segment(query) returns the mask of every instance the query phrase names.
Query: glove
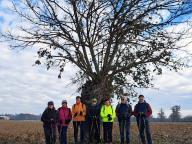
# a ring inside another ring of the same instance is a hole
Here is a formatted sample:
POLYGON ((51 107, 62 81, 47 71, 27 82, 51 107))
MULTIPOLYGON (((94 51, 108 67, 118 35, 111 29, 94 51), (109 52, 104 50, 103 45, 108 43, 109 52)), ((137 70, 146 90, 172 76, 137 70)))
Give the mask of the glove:
POLYGON ((108 121, 111 121, 112 120, 112 116, 109 114, 106 116, 108 117, 108 121))
POLYGON ((111 117, 111 114, 108 114, 107 117, 111 117))
POLYGON ((80 115, 81 116, 83 116, 83 112, 81 110, 80 115))
POLYGON ((66 119, 65 122, 65 124, 69 124, 71 120, 70 119, 66 119))
POLYGON ((112 117, 108 117, 108 121, 111 121, 112 119, 112 117))
POLYGON ((79 114, 77 113, 75 113, 74 116, 75 117, 79 114))
POLYGON ((146 116, 144 112, 140 112, 139 114, 141 117, 145 117, 146 116))
POLYGON ((50 119, 50 123, 55 123, 55 120, 54 119, 50 119))

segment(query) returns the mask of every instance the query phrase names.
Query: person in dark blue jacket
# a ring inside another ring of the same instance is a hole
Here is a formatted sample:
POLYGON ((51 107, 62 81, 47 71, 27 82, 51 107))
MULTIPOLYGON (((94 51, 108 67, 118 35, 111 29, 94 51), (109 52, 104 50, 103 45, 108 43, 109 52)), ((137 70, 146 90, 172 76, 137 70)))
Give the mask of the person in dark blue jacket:
POLYGON ((130 104, 128 102, 127 98, 124 96, 122 96, 121 99, 121 103, 118 104, 116 108, 116 114, 118 118, 119 123, 120 135, 121 140, 121 144, 124 144, 124 138, 126 134, 126 144, 130 144, 130 118, 132 114, 132 108, 130 104))
POLYGON ((56 130, 57 116, 57 112, 54 106, 54 104, 51 100, 49 103, 48 101, 48 106, 45 110, 42 115, 41 120, 43 122, 44 132, 45 136, 46 144, 55 144, 56 142, 56 130))
POLYGON ((139 95, 139 101, 136 105, 134 109, 134 115, 136 118, 139 131, 139 133, 142 144, 146 144, 145 136, 145 132, 146 130, 147 144, 152 144, 152 140, 151 135, 149 123, 149 118, 152 114, 152 110, 150 105, 144 100, 144 96, 143 95, 139 95))
POLYGON ((100 141, 100 106, 97 102, 97 99, 93 98, 91 104, 88 108, 87 113, 87 119, 89 127, 89 139, 90 143, 92 143, 94 139, 98 144, 100 141))

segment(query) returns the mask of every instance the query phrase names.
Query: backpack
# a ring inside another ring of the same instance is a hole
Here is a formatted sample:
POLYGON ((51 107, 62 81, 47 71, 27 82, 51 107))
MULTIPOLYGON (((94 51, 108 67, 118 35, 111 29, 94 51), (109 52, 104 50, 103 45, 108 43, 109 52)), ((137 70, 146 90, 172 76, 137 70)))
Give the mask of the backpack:
MULTIPOLYGON (((85 106, 85 104, 81 103, 82 110, 85 106)), ((74 107, 78 104, 74 104, 73 107, 74 110, 76 108, 74 107)))
MULTIPOLYGON (((112 105, 110 105, 112 110, 112 115, 113 113, 113 109, 112 105)), ((105 106, 104 104, 103 113, 105 112, 105 106)))

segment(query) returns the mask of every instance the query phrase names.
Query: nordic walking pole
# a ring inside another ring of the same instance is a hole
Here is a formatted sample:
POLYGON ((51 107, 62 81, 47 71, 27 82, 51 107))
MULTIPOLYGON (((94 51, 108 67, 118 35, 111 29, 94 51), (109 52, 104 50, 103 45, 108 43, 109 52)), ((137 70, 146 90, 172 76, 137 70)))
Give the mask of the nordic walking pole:
POLYGON ((100 131, 97 121, 97 118, 96 120, 96 124, 97 130, 99 135, 100 143, 103 144, 103 142, 101 138, 100 131))
MULTIPOLYGON (((146 121, 145 121, 145 118, 143 118, 143 122, 144 122, 144 135, 145 135, 145 138, 147 138, 147 133, 146 133, 146 121)), ((146 140, 146 139, 145 140, 146 140)))
POLYGON ((61 143, 61 137, 62 129, 62 125, 60 125, 59 132, 59 139, 61 143))
POLYGON ((52 123, 50 126, 50 144, 52 144, 52 123))
POLYGON ((53 127, 52 129, 52 143, 54 144, 54 140, 53 131, 53 127))
POLYGON ((142 144, 141 141, 141 137, 140 133, 141 129, 141 115, 139 113, 139 122, 138 126, 139 130, 138 139, 138 144, 142 144))
POLYGON ((50 140, 51 144, 54 144, 53 136, 54 138, 53 133, 53 124, 51 122, 51 142, 50 140))
MULTIPOLYGON (((90 129, 90 133, 89 134, 90 134, 90 136, 92 136, 92 131, 93 131, 93 118, 91 123, 91 129, 90 129)), ((92 138, 92 137, 91 138, 92 138)))

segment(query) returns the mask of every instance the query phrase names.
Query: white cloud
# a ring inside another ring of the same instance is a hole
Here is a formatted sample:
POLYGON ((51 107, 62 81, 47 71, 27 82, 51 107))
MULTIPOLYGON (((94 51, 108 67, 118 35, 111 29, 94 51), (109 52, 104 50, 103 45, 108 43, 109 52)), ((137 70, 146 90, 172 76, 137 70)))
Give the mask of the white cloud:
POLYGON ((73 96, 76 91, 76 86, 66 86, 69 84, 70 80, 74 73, 71 69, 75 69, 68 66, 65 68, 66 72, 61 80, 57 78, 58 72, 57 70, 53 70, 47 71, 41 67, 36 67, 32 66, 35 60, 35 53, 32 51, 27 49, 23 51, 18 53, 13 50, 9 49, 5 44, 0 44, 0 53, 3 55, 0 59, 0 82, 1 80, 0 87, 1 87, 0 92, 0 103, 2 107, 0 113, 28 112, 41 113, 45 106, 48 100, 53 100, 56 102, 57 108, 60 104, 61 100, 66 97, 73 96), (37 105, 42 108, 40 110, 36 109, 37 105), (17 107, 14 110, 9 107, 10 104, 12 108, 13 107, 17 107))

